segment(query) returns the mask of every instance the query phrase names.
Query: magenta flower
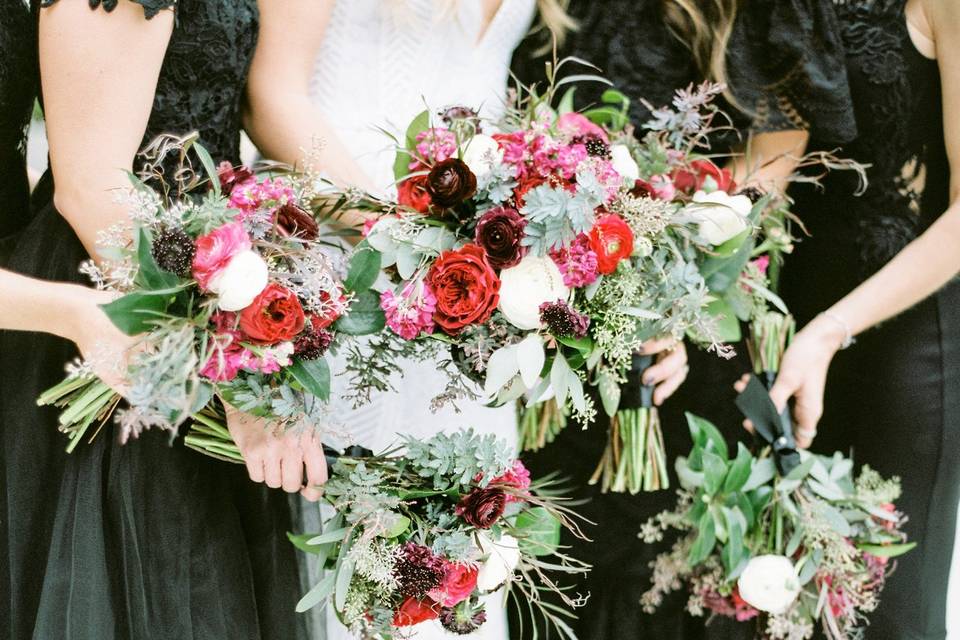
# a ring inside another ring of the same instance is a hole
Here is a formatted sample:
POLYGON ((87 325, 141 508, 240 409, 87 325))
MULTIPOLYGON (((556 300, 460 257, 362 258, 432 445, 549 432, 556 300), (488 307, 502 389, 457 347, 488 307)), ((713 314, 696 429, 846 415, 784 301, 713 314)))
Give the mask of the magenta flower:
POLYGON ((412 160, 408 168, 414 170, 423 167, 423 163, 432 165, 456 156, 457 150, 456 136, 449 130, 445 128, 430 128, 418 134, 416 138, 416 151, 418 158, 412 160))
POLYGON ((564 283, 567 287, 574 288, 584 287, 596 281, 598 274, 598 257, 591 247, 590 238, 584 234, 580 234, 574 240, 569 247, 553 251, 550 255, 563 275, 564 283))
POLYGON ((384 291, 381 295, 381 308, 385 313, 387 326, 401 337, 407 340, 414 340, 420 333, 431 334, 434 330, 433 314, 436 309, 437 300, 435 295, 426 282, 410 282, 403 289, 399 297, 390 290, 384 291))
POLYGON ((192 265, 193 275, 202 289, 207 290, 211 281, 225 269, 233 257, 242 252, 250 250, 252 246, 251 239, 241 223, 237 221, 222 225, 205 235, 198 238, 196 242, 196 251, 192 265))

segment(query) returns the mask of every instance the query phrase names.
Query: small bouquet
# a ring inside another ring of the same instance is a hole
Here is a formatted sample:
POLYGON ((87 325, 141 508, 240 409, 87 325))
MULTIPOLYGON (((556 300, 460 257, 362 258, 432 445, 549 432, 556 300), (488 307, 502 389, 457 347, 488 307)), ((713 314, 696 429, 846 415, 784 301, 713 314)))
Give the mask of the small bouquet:
POLYGON ((736 457, 730 458, 724 439, 712 424, 688 414, 694 446, 689 457, 676 460, 682 488, 677 508, 659 515, 644 526, 640 536, 650 543, 661 539, 666 530, 679 530, 681 538, 653 563, 653 587, 641 598, 645 610, 653 611, 666 593, 685 587, 689 592, 688 611, 694 615, 717 614, 757 623, 759 636, 773 640, 802 640, 812 637, 818 620, 825 636, 833 640, 855 639, 866 615, 876 607, 893 558, 912 549, 901 529, 906 519, 893 505, 900 495, 899 478, 885 479, 866 465, 855 475, 853 461, 836 452, 831 458, 796 449, 787 412, 779 415, 767 393, 793 330, 791 317, 771 312, 753 324, 749 346, 756 371, 766 379, 752 378, 737 402, 765 446, 756 456, 740 443, 736 457))
POLYGON ((323 497, 336 511, 319 535, 290 536, 299 549, 319 556, 320 564, 328 569, 324 578, 303 597, 296 608, 299 612, 330 601, 338 617, 358 638, 383 639, 403 637, 411 626, 434 620, 451 633, 470 634, 484 623, 486 615, 480 595, 497 591, 502 585, 521 605, 520 609, 541 615, 564 638, 576 638, 564 619, 574 614, 541 597, 546 590, 558 594, 570 608, 581 605, 544 573, 584 574, 589 567, 558 553, 561 525, 581 535, 569 512, 547 493, 548 483, 535 484, 521 462, 513 458, 506 442, 468 429, 421 440, 407 439, 402 457, 395 452, 372 457, 341 457, 334 465, 323 497))
POLYGON ((71 452, 92 426, 99 427, 115 413, 122 441, 152 426, 174 432, 187 421, 195 422, 187 444, 217 457, 237 458, 215 397, 253 414, 274 420, 284 427, 311 421, 329 395, 330 373, 323 355, 339 335, 378 330, 383 325, 364 325, 363 314, 352 318, 346 312, 369 292, 352 289, 339 278, 339 271, 319 237, 318 219, 333 214, 342 203, 316 205, 313 177, 290 172, 260 179, 245 167, 215 166, 206 151, 189 139, 166 142, 181 151, 181 193, 194 192, 179 199, 153 189, 133 175, 130 196, 131 222, 101 234, 102 263, 87 262, 82 268, 100 289, 115 291, 119 297, 102 309, 122 332, 140 338, 125 370, 127 406, 120 408, 121 396, 96 377, 90 362, 71 364, 66 380, 44 393, 37 402, 63 407, 59 425, 69 436, 71 452), (196 152, 211 179, 209 190, 196 190, 203 182, 188 166, 190 149, 196 152))
POLYGON ((382 269, 391 282, 380 300, 389 332, 374 342, 373 353, 356 354, 348 366, 359 389, 375 388, 392 356, 424 354, 425 345, 450 346, 443 362, 452 379, 437 401, 480 397, 472 380, 495 405, 523 399, 529 410, 521 417, 521 441, 530 449, 543 447, 571 417, 586 424, 596 415, 594 399, 584 388, 596 387, 605 412, 613 417, 608 447, 595 476, 605 489, 634 492, 662 488, 668 483, 659 420, 651 401, 652 390, 639 382, 639 374, 652 360, 634 356, 644 341, 664 335, 690 337, 723 355, 729 353, 721 334, 755 309, 747 303, 764 296, 775 299, 757 277, 746 290, 741 279, 757 247, 754 238, 767 197, 754 203, 745 195, 735 195, 731 175, 692 151, 715 112, 709 101, 720 90, 710 84, 678 95, 676 110, 661 110, 641 144, 626 121, 628 99, 614 90, 606 92, 607 105, 582 114, 574 111, 572 89, 554 106, 559 85, 552 80, 544 95, 522 90, 504 119, 489 131, 472 110, 451 108, 435 119, 425 111, 410 126, 396 156, 397 203, 369 199, 353 205, 376 213, 358 250, 371 273, 382 269))

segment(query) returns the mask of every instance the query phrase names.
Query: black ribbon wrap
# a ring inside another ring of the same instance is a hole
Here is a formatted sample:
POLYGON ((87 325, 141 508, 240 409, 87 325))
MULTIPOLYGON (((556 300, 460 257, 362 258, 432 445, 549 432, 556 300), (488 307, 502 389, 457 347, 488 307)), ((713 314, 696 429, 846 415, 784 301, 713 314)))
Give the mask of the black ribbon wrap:
POLYGON ((621 387, 621 396, 619 406, 619 410, 630 409, 653 408, 654 385, 647 385, 642 382, 643 372, 654 363, 654 357, 650 355, 634 354, 632 361, 631 368, 627 375, 627 381, 621 387))
MULTIPOLYGON (((737 397, 736 404, 745 417, 753 423, 756 434, 772 447, 775 463, 781 476, 785 476, 800 464, 800 456, 793 433, 792 422, 787 407, 782 413, 778 412, 769 394, 769 388, 755 375, 751 375, 745 390, 737 397)), ((772 387, 772 374, 764 374, 772 387)))
POLYGON ((374 455, 372 450, 356 445, 351 446, 346 448, 342 453, 324 444, 323 448, 328 469, 333 467, 340 457, 359 458, 366 458, 374 455))

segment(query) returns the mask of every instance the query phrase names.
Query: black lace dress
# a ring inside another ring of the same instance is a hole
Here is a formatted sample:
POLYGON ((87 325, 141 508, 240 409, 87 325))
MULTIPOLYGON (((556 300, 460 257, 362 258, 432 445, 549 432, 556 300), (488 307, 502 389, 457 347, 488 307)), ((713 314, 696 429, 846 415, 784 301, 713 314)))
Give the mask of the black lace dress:
MULTIPOLYGON (((599 487, 587 485, 607 442, 604 418, 584 431, 574 426, 566 428, 551 446, 523 458, 536 476, 557 470, 571 480, 575 497, 586 501, 576 510, 597 525, 584 527, 593 542, 565 539, 572 553, 595 567, 579 589, 591 598, 573 625, 580 637, 595 640, 647 639, 696 639, 704 635, 703 620, 685 615, 686 596, 677 593, 652 615, 643 613, 638 600, 651 586, 650 562, 673 541, 648 546, 636 537, 642 523, 662 510, 674 507, 676 497, 673 490, 635 495, 600 493, 599 487)), ((821 138, 838 142, 853 136, 841 49, 829 0, 752 0, 744 4, 728 49, 728 71, 731 88, 746 112, 725 106, 738 133, 713 137, 712 152, 723 154, 738 144, 745 133, 793 129, 813 129, 821 138)), ((636 123, 647 122, 651 113, 640 97, 656 107, 670 102, 676 89, 703 81, 687 47, 664 25, 661 0, 626 0, 594 2, 573 1, 570 10, 581 26, 569 36, 559 56, 574 55, 598 66, 602 74, 631 99, 631 119, 636 123)), ((687 381, 661 410, 668 460, 689 453, 691 442, 683 414, 686 410, 712 420, 732 443, 743 435, 742 418, 734 405, 733 382, 750 369, 745 346, 737 345, 738 357, 728 361, 689 347, 691 370, 687 381)), ((525 83, 544 81, 544 60, 531 54, 541 43, 531 39, 514 57, 514 71, 525 83)), ((581 84, 577 90, 578 108, 598 101, 605 86, 581 84)), ((728 638, 740 630, 711 624, 713 637, 728 638)), ((567 72, 582 73, 581 67, 567 72)))
MULTIPOLYGON (((824 451, 852 449, 856 460, 903 481, 903 496, 897 505, 910 516, 906 529, 919 547, 900 559, 866 634, 866 639, 944 639, 947 590, 960 487, 960 283, 956 280, 935 295, 896 318, 862 335, 854 346, 838 354, 831 367, 825 399, 825 411, 814 447, 824 451)), ((803 324, 864 281, 934 222, 948 206, 949 168, 945 150, 938 62, 922 57, 909 38, 902 0, 850 1, 836 5, 847 53, 848 74, 859 135, 843 154, 868 165, 869 186, 864 196, 854 197, 853 177, 839 173, 828 176, 824 193, 798 188, 796 208, 812 234, 787 261, 783 293, 803 324)), ((814 146, 829 147, 829 143, 813 140, 814 146)))
MULTIPOLYGON (((10 620, 4 637, 20 640, 287 640, 302 637, 293 609, 299 593, 296 559, 286 536, 290 519, 286 495, 249 482, 242 467, 221 463, 192 452, 157 431, 121 447, 108 430, 67 456, 64 437, 57 431, 56 409, 34 405, 39 393, 62 379, 64 364, 77 355, 73 344, 44 334, 7 333, 0 344, 0 381, 7 508, 9 555, 0 565, 10 580, 10 620)), ((176 23, 160 75, 144 143, 162 131, 182 134, 196 130, 215 159, 238 161, 240 110, 245 79, 257 38, 258 18, 255 0, 139 0, 148 18, 176 4, 176 23)), ((52 205, 53 183, 48 173, 35 192, 35 218, 23 234, 11 259, 14 270, 43 279, 81 281, 76 268, 87 257, 76 235, 52 205)), ((93 9, 112 11, 118 0, 90 1, 93 9)), ((123 117, 123 104, 114 112, 103 117, 123 117)))

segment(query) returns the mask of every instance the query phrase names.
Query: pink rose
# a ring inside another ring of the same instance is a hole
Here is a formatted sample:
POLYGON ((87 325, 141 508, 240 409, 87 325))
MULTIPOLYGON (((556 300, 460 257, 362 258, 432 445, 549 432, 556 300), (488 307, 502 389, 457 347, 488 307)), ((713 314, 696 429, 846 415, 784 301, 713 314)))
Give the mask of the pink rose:
POLYGON ((478 568, 462 564, 447 562, 444 568, 444 576, 440 585, 427 594, 430 598, 445 607, 452 607, 469 598, 476 588, 477 582, 478 568))
POLYGON ((223 225, 196 240, 196 252, 192 265, 193 275, 202 289, 208 290, 211 280, 224 270, 234 256, 252 248, 252 241, 240 222, 232 222, 223 225))

